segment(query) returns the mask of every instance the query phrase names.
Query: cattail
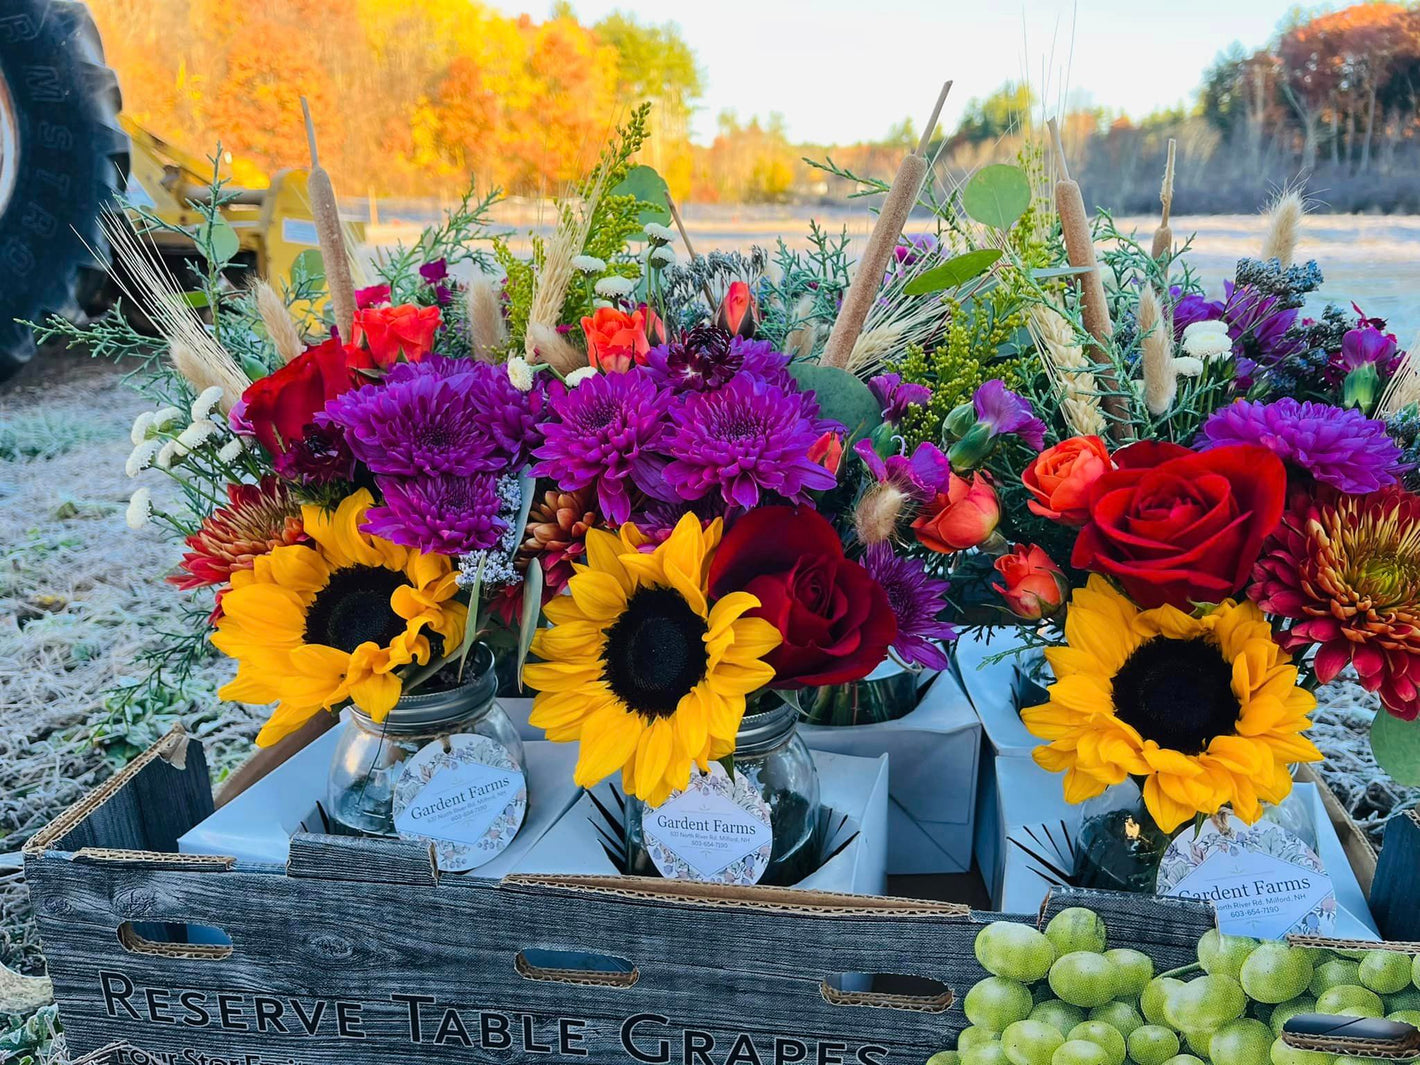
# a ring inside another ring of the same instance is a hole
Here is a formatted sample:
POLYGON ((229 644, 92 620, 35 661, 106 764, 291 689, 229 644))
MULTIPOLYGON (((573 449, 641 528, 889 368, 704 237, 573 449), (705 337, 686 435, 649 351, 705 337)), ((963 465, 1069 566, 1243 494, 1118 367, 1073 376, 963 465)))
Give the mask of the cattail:
POLYGON ((1056 309, 1043 305, 1035 305, 1031 310, 1028 326, 1046 367, 1060 394, 1062 412, 1068 426, 1078 435, 1105 435, 1107 422, 1101 409, 1096 382, 1090 364, 1071 324, 1056 309))
POLYGON ((507 332, 499 294, 493 278, 481 274, 470 282, 467 294, 467 315, 470 333, 470 342, 475 358, 485 362, 494 362, 497 353, 507 341, 507 332))
POLYGON ((1141 340, 1141 363, 1146 407, 1155 415, 1162 415, 1169 410, 1177 394, 1177 369, 1173 351, 1171 329, 1164 320, 1159 300, 1152 287, 1145 287, 1140 296, 1137 314, 1138 329, 1141 340))
POLYGON ((943 88, 917 148, 903 159, 883 203, 840 309, 821 359, 825 365, 847 368, 852 362, 857 342, 872 307, 897 241, 921 192, 922 186, 931 166, 926 151, 952 82, 948 81, 943 88))
POLYGON ((326 171, 319 163, 313 120, 307 100, 302 95, 301 103, 304 115, 311 161, 307 182, 307 188, 321 252, 333 313, 334 327, 346 342, 351 341, 355 309, 354 292, 344 233, 332 184, 326 171))
POLYGON ((530 362, 544 362, 564 375, 587 366, 587 357, 564 338, 554 327, 539 323, 530 323, 528 327, 527 348, 530 362))
POLYGON ((1305 206, 1300 194, 1294 190, 1286 190, 1274 201, 1267 212, 1267 227, 1263 241, 1261 257, 1264 261, 1275 258, 1284 266, 1291 265, 1294 254, 1305 206))
POLYGON ((863 496, 854 511, 854 523, 857 534, 862 543, 870 545, 886 541, 893 535, 899 518, 908 497, 900 488, 888 482, 883 482, 869 489, 863 496))
POLYGON ((1151 250, 1151 257, 1157 260, 1165 259, 1171 254, 1173 239, 1170 223, 1171 208, 1174 191, 1175 165, 1177 142, 1176 138, 1169 138, 1165 171, 1161 189, 1161 222, 1154 232, 1151 250))
POLYGON ((1119 387, 1107 350, 1113 332, 1103 280, 1096 256, 1088 217, 1079 185, 1070 178, 1056 121, 1052 118, 1048 124, 1054 144, 1059 172, 1054 191, 1056 207, 1062 222, 1062 234, 1071 266, 1090 271, 1079 278, 1082 318, 1087 331, 1098 342, 1094 354, 1095 374, 1104 394, 1102 398, 1103 407, 1110 420, 1109 433, 1117 444, 1133 438, 1128 421, 1128 405, 1119 387))
POLYGON ((258 313, 275 348, 283 363, 289 363, 302 353, 305 347, 304 342, 282 299, 266 280, 259 280, 253 285, 258 313))

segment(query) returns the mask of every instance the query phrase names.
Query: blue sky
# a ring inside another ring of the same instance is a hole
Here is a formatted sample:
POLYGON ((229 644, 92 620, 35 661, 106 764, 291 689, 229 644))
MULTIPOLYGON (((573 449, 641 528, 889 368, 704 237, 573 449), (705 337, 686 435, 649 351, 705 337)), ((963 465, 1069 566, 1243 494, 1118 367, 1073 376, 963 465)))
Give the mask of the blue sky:
MULTIPOLYGON (((647 21, 675 21, 698 54, 708 84, 692 130, 700 142, 713 137, 717 113, 731 108, 744 117, 782 112, 793 140, 842 143, 878 137, 907 115, 922 124, 944 78, 956 82, 944 117, 950 129, 970 97, 986 95, 1003 82, 1026 74, 1038 89, 1053 50, 1048 99, 1056 100, 1069 62, 1071 90, 1086 93, 1093 103, 1139 115, 1159 107, 1190 101, 1205 66, 1234 39, 1251 48, 1264 44, 1293 2, 1276 0, 978 0, 572 0, 580 19, 591 22, 618 8, 647 21)), ((550 5, 534 0, 496 0, 502 11, 545 17, 550 5)))

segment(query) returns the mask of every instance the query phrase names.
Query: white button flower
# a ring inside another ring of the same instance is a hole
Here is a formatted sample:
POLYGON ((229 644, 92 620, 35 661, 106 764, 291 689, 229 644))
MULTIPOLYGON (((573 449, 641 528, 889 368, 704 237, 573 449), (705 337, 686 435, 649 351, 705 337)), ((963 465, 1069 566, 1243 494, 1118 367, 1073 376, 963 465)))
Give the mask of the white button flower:
POLYGON ((594 291, 601 296, 612 299, 629 295, 635 288, 635 282, 630 279, 619 276, 608 276, 597 281, 594 287, 594 291))
POLYGON ((209 419, 213 410, 221 400, 224 394, 222 387, 214 385, 207 388, 194 400, 190 411, 193 422, 200 422, 209 419))
POLYGON ((140 442, 132 451, 125 465, 125 473, 130 478, 134 478, 143 470, 151 466, 163 445, 163 441, 148 439, 140 442))
POLYGON ((644 233, 653 241, 668 243, 675 240, 676 234, 674 230, 664 225, 652 222, 644 225, 644 233))
POLYGON ((529 363, 522 356, 512 356, 507 360, 506 367, 510 382, 520 391, 527 392, 533 387, 534 379, 534 373, 529 363))
POLYGON ((574 388, 583 381, 597 376, 599 371, 596 368, 589 366, 577 368, 565 376, 565 382, 568 387, 574 388))
POLYGON ((1185 354, 1200 360, 1206 360, 1232 353, 1232 340, 1225 332, 1211 331, 1199 331, 1189 335, 1185 335, 1182 346, 1185 354))
POLYGON ((154 420, 154 411, 144 411, 138 415, 133 424, 130 434, 131 442, 136 446, 145 440, 154 420))
POLYGON ((220 432, 220 428, 215 422, 208 420, 201 420, 189 425, 178 437, 179 444, 189 451, 194 450, 203 445, 220 432))
POLYGON ((146 487, 140 487, 132 495, 126 511, 126 522, 129 528, 136 531, 141 529, 148 523, 152 516, 151 495, 150 490, 146 487))
POLYGON ((573 257, 571 264, 574 269, 586 273, 600 273, 606 269, 607 264, 603 259, 593 256, 584 254, 573 257))

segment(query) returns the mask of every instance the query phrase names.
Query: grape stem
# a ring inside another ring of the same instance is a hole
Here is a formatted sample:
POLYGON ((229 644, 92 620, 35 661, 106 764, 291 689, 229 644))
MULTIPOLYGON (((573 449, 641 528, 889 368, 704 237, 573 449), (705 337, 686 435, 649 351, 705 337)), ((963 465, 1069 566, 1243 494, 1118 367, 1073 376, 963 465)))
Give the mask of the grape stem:
POLYGON ((1196 962, 1179 967, 1160 974, 1157 978, 1172 978, 1204 971, 1201 963, 1196 962))

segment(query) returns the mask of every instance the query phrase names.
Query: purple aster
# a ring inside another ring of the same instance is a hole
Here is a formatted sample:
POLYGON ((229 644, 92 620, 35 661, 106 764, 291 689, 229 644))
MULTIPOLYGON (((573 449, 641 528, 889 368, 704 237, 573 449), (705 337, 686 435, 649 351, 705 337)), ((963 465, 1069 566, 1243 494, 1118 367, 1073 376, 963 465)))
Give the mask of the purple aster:
POLYGON ((631 487, 661 499, 667 495, 662 473, 666 460, 660 449, 667 395, 649 374, 638 372, 598 374, 580 382, 573 389, 553 388, 549 404, 554 417, 542 426, 544 441, 532 454, 540 460, 534 468, 534 476, 551 478, 565 492, 596 486, 599 512, 614 526, 625 522, 631 514, 631 487))
POLYGON ((867 546, 860 563, 885 591, 897 621, 897 637, 890 647, 906 663, 938 670, 948 668, 948 658, 935 641, 953 641, 958 635, 953 626, 937 619, 947 604, 945 598, 950 582, 929 577, 920 561, 897 556, 888 543, 884 542, 867 546))
POLYGON ((823 433, 840 425, 820 419, 813 394, 788 391, 742 372, 717 391, 687 394, 683 403, 671 410, 672 427, 668 430, 664 446, 673 460, 665 469, 666 482, 684 499, 695 500, 717 488, 731 506, 748 509, 759 504, 763 492, 795 502, 807 502, 807 490, 834 488, 836 476, 807 457, 810 448, 823 433))
POLYGON ((1265 366, 1272 366, 1287 356, 1303 349, 1303 340, 1290 333, 1299 315, 1298 308, 1282 307, 1280 297, 1261 293, 1247 286, 1238 286, 1229 281, 1224 284, 1225 296, 1222 317, 1228 324, 1228 332, 1234 343, 1234 352, 1240 358, 1246 358, 1265 366))
POLYGON ((1360 411, 1286 397, 1271 403, 1238 400, 1214 412, 1205 423, 1195 444, 1200 450, 1240 443, 1264 445, 1293 467, 1348 494, 1365 494, 1395 482, 1402 469, 1400 447, 1387 435, 1384 423, 1365 417, 1360 411))
POLYGON ((973 401, 978 423, 987 427, 991 436, 1014 434, 1034 450, 1039 451, 1044 448, 1045 423, 1035 416, 1031 404, 1023 397, 1005 388, 1004 383, 998 379, 992 379, 981 385, 976 391, 973 401))
POLYGON ((519 467, 527 461, 527 447, 535 441, 535 397, 517 390, 508 379, 506 368, 468 360, 431 357, 416 363, 399 364, 381 381, 353 390, 327 402, 322 422, 342 428, 354 456, 376 474, 408 476, 443 473, 466 474, 503 471, 519 467))
POLYGON ((870 379, 868 385, 882 408, 884 420, 895 424, 899 423, 908 410, 914 406, 925 406, 931 400, 931 390, 927 386, 903 381, 898 373, 886 373, 870 379))
POLYGON ((910 457, 899 454, 882 459, 867 439, 860 439, 854 446, 854 450, 880 483, 893 483, 919 502, 927 502, 946 491, 951 479, 951 467, 948 458, 931 442, 921 442, 910 457))
POLYGON ((496 546, 507 524, 498 517, 501 505, 496 475, 486 473, 467 476, 446 473, 433 476, 407 478, 377 477, 385 505, 368 509, 362 531, 401 545, 440 555, 459 555, 496 546))
POLYGON ((715 324, 701 324, 682 334, 678 340, 651 348, 647 355, 646 368, 658 382, 677 391, 707 391, 722 387, 742 371, 787 390, 793 386, 787 371, 788 356, 775 350, 771 341, 749 340, 731 334, 715 324))
POLYGON ((716 518, 726 518, 728 509, 722 496, 715 494, 707 494, 699 499, 690 501, 680 500, 671 501, 648 500, 644 508, 633 516, 632 520, 640 532, 650 538, 643 550, 647 550, 669 538, 680 519, 686 512, 693 513, 700 519, 703 526, 716 518))

